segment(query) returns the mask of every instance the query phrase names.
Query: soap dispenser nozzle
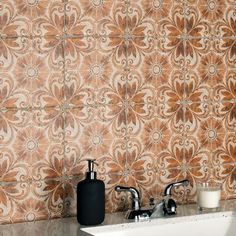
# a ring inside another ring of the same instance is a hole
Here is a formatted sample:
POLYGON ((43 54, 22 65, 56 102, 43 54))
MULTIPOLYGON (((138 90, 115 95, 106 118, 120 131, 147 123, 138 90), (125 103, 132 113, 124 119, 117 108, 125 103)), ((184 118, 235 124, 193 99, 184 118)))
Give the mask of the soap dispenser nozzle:
POLYGON ((94 170, 94 164, 98 165, 95 161, 94 159, 89 159, 85 160, 88 161, 88 172, 86 174, 87 179, 96 179, 96 172, 94 170))

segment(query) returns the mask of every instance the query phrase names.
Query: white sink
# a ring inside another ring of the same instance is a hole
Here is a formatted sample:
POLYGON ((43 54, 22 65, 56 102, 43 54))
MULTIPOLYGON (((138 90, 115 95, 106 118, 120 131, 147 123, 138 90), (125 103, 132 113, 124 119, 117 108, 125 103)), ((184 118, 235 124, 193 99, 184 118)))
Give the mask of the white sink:
POLYGON ((165 236, 200 236, 204 235, 221 236, 236 236, 236 216, 231 212, 223 212, 225 213, 206 214, 194 216, 174 217, 162 219, 163 218, 148 220, 150 221, 140 222, 124 223, 120 224, 83 228, 82 230, 91 234, 95 236, 158 236, 156 235, 165 236))

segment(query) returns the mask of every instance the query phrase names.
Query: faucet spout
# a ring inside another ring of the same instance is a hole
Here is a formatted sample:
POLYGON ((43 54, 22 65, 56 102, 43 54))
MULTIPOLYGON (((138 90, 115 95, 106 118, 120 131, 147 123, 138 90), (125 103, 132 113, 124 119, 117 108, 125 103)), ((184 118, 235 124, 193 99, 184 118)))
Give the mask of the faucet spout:
POLYGON ((160 201, 162 202, 156 204, 153 208, 151 212, 150 218, 154 218, 163 217, 164 215, 164 210, 163 212, 164 204, 164 200, 160 201))
POLYGON ((166 186, 165 190, 164 191, 164 196, 168 196, 171 195, 171 191, 173 187, 183 186, 187 186, 189 183, 190 182, 186 179, 178 182, 172 183, 166 186))
POLYGON ((132 187, 118 186, 116 186, 115 189, 115 191, 119 192, 126 191, 131 193, 132 195, 133 206, 133 210, 140 210, 140 196, 139 192, 136 188, 132 187))
POLYGON ((172 183, 168 185, 167 186, 164 191, 164 203, 163 210, 165 215, 172 215, 176 214, 176 210, 177 206, 175 201, 171 198, 171 191, 173 187, 183 186, 187 186, 189 183, 190 182, 186 179, 181 181, 173 183, 172 183))

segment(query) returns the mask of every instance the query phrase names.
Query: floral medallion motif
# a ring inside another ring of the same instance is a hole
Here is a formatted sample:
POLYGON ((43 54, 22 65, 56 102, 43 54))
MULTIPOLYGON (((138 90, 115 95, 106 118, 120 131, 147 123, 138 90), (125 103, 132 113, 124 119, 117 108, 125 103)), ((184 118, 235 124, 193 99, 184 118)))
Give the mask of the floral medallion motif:
POLYGON ((225 6, 226 8, 225 1, 223 0, 201 0, 197 3, 199 4, 199 9, 203 17, 209 21, 211 23, 215 23, 217 20, 222 18, 223 17, 225 6))
POLYGON ((17 134, 17 135, 14 146, 19 159, 23 159, 26 163, 31 164, 40 160, 41 159, 43 159, 46 153, 46 148, 48 145, 48 141, 46 137, 45 138, 45 134, 42 130, 31 127, 27 127, 27 128, 20 130, 17 134))
POLYGON ((32 20, 36 18, 44 15, 47 7, 49 4, 49 2, 48 1, 40 0, 41 1, 35 0, 15 0, 15 2, 17 9, 19 15, 23 15, 32 20))
POLYGON ((84 153, 84 154, 89 156, 98 157, 105 154, 109 152, 111 141, 112 143, 112 138, 111 134, 109 130, 109 126, 106 126, 101 124, 97 122, 92 122, 89 126, 84 128, 82 134, 81 139, 81 143, 83 147, 84 153))
POLYGON ((198 68, 199 74, 201 77, 203 83, 206 83, 212 87, 213 85, 213 87, 217 84, 221 83, 223 78, 224 78, 225 70, 226 70, 221 56, 219 56, 211 52, 205 56, 202 56, 200 62, 200 64, 198 68))
POLYGON ((19 57, 16 63, 16 65, 14 69, 14 74, 17 78, 18 83, 17 84, 18 86, 23 88, 31 92, 36 90, 37 89, 38 89, 44 85, 49 73, 49 69, 45 63, 42 57, 36 55, 32 53, 30 53, 23 56, 24 57, 19 57))
POLYGON ((104 16, 108 16, 110 12, 111 7, 113 3, 113 1, 111 0, 92 0, 88 1, 86 0, 82 0, 81 2, 80 0, 83 9, 85 13, 83 13, 94 18, 97 20, 99 20, 103 18, 104 16))
POLYGON ((37 220, 49 219, 49 213, 46 207, 45 201, 36 201, 36 199, 32 197, 28 199, 17 205, 16 212, 13 217, 14 224, 15 222, 19 222, 24 221, 31 222, 37 220))
POLYGON ((159 87, 164 83, 168 82, 169 75, 171 70, 171 67, 167 57, 165 56, 161 56, 155 52, 149 56, 145 57, 144 60, 142 68, 142 73, 145 77, 145 82, 152 84, 154 88, 158 88, 159 87))
POLYGON ((87 56, 86 55, 83 59, 82 65, 80 69, 81 72, 81 76, 86 84, 90 85, 93 89, 97 90, 97 89, 106 85, 110 82, 109 76, 111 75, 112 71, 111 63, 110 62, 110 58, 100 54, 100 53, 96 51, 91 54, 87 56))
POLYGON ((205 121, 201 123, 199 132, 198 133, 199 139, 201 143, 202 147, 204 147, 208 150, 212 150, 213 151, 217 148, 221 146, 224 138, 224 135, 225 131, 221 120, 216 120, 212 118, 210 118, 205 121))
POLYGON ((158 118, 156 118, 146 123, 145 124, 143 129, 142 138, 143 144, 145 149, 152 152, 152 153, 157 154, 164 150, 168 147, 169 141, 171 137, 170 132, 167 125, 163 122, 160 122, 158 118))
POLYGON ((159 20, 164 18, 168 16, 170 9, 170 8, 172 1, 170 0, 165 1, 159 0, 152 0, 150 1, 142 0, 141 3, 145 12, 145 15, 152 18, 155 22, 158 22, 159 20))

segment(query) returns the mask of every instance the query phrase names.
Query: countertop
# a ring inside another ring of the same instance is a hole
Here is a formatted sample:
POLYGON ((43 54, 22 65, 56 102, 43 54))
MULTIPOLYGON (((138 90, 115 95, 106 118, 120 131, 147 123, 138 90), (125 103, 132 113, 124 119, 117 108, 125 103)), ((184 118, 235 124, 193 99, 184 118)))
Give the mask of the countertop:
MULTIPOLYGON (((0 225, 0 236, 17 236, 21 235, 28 236, 87 236, 91 235, 80 230, 84 228, 77 223, 76 217, 72 217, 70 218, 66 218, 49 220, 45 220, 33 222, 17 223, 16 224, 0 225)), ((179 205, 177 209, 177 215, 170 217, 166 217, 155 219, 154 220, 161 224, 171 221, 179 221, 180 219, 193 218, 191 219, 203 218, 207 217, 208 218, 216 216, 223 213, 232 214, 236 213, 236 200, 232 200, 222 201, 220 209, 216 212, 200 212, 197 208, 196 204, 186 205, 179 205)), ((121 213, 107 214, 103 223, 99 227, 106 227, 112 225, 114 226, 128 223, 129 224, 139 224, 142 222, 135 222, 124 218, 125 213, 121 213)), ((153 220, 148 220, 149 222, 153 220)))

